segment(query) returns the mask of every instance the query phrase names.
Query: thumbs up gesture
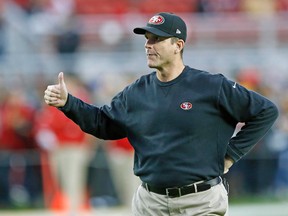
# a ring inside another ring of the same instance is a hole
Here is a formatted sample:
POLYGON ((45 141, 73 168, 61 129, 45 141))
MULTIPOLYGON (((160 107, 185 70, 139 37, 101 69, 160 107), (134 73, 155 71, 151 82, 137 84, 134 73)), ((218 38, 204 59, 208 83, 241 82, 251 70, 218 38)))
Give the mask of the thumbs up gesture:
POLYGON ((44 97, 45 103, 51 106, 58 107, 62 107, 66 104, 68 96, 68 93, 66 85, 64 79, 64 73, 62 72, 60 72, 58 76, 58 84, 48 86, 44 93, 44 97))

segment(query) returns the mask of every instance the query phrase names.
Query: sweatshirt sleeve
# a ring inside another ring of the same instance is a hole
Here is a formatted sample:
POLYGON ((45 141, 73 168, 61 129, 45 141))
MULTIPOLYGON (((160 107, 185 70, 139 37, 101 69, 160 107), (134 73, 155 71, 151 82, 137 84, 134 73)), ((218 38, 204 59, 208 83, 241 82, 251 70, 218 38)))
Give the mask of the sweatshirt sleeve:
POLYGON ((119 96, 114 97, 111 103, 111 107, 106 105, 101 107, 97 107, 93 105, 88 104, 70 94, 69 93, 67 102, 63 108, 59 108, 64 114, 78 125, 81 129, 81 130, 94 136, 101 139, 110 140, 120 139, 126 137, 125 126, 124 128, 122 120, 123 118, 123 109, 119 96))
POLYGON ((230 115, 228 116, 236 121, 234 122, 241 122, 245 124, 241 129, 235 136, 231 138, 228 145, 226 154, 230 157, 236 162, 249 152, 257 143, 268 131, 272 126, 276 120, 278 116, 278 110, 274 103, 265 97, 253 91, 251 91, 236 83, 229 80, 224 77, 223 80, 219 96, 219 104, 222 111, 224 115, 230 115))

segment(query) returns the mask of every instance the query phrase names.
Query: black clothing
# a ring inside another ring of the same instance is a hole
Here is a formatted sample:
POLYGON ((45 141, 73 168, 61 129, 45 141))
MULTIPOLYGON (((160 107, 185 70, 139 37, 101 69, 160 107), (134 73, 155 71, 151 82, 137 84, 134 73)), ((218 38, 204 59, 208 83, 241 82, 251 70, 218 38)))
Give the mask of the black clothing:
POLYGON ((270 128, 278 116, 278 112, 276 106, 266 98, 231 81, 219 74, 215 75, 194 69, 186 66, 182 73, 174 80, 167 82, 160 82, 156 76, 156 72, 143 76, 114 97, 110 106, 97 107, 89 105, 70 95, 66 104, 61 110, 80 126, 82 130, 103 139, 116 139, 127 137, 135 150, 134 173, 151 186, 170 187, 185 185, 202 180, 208 180, 223 174, 224 168, 224 158, 226 154, 236 162, 249 151, 270 128), (231 138, 238 122, 245 122, 245 126, 235 137, 231 138))

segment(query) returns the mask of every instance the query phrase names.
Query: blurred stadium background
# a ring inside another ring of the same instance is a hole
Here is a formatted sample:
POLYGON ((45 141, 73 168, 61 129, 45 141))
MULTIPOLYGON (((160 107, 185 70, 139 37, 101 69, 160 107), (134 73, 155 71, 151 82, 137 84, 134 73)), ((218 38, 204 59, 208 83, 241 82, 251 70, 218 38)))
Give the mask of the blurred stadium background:
POLYGON ((141 75, 150 72, 146 65, 143 37, 133 35, 132 31, 135 26, 143 25, 152 14, 161 11, 169 11, 181 15, 188 24, 188 39, 184 54, 184 61, 193 67, 216 73, 222 73, 251 89, 264 94, 278 105, 280 112, 280 117, 270 132, 244 159, 234 166, 226 177, 230 182, 231 215, 275 216, 288 215, 288 83, 288 0, 104 0, 0 0, 0 7, 0 216, 29 215, 66 215, 69 196, 61 186, 72 169, 61 153, 73 155, 76 149, 78 159, 82 164, 78 178, 72 183, 82 188, 83 200, 73 201, 80 203, 82 211, 76 216, 93 215, 130 215, 129 202, 133 191, 139 182, 132 175, 133 152, 126 140, 111 142, 105 142, 89 136, 84 138, 73 126, 63 120, 43 104, 43 93, 47 85, 57 83, 57 75, 61 70, 69 77, 71 89, 85 100, 97 105, 108 103, 112 97, 125 86, 141 75), (55 170, 61 169, 64 176, 54 176, 55 155, 65 160, 55 170))

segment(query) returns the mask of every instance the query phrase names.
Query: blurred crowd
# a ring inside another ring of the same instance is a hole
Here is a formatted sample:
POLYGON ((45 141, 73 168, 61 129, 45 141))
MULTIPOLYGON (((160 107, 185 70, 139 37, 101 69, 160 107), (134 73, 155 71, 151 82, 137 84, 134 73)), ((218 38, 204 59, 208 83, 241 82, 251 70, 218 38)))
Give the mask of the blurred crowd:
MULTIPOLYGON (((133 151, 127 140, 102 141, 81 132, 79 128, 56 109, 44 105, 43 93, 48 85, 57 82, 57 71, 46 73, 43 64, 38 67, 38 73, 23 74, 22 62, 16 60, 8 63, 16 71, 11 74, 0 70, 0 208, 25 206, 55 208, 65 207, 82 209, 90 205, 128 205, 134 190, 139 182, 132 174, 133 151)), ((23 27, 13 22, 14 16, 23 17, 22 22, 34 23, 33 30, 42 34, 28 39, 38 41, 33 46, 43 43, 47 44, 41 36, 49 32, 49 46, 38 46, 36 52, 52 52, 59 63, 58 68, 64 69, 70 92, 87 102, 99 105, 106 103, 119 91, 138 77, 139 73, 128 72, 119 74, 106 70, 96 76, 83 79, 80 71, 76 70, 77 53, 81 52, 83 37, 77 17, 103 14, 150 13, 161 11, 172 11, 182 13, 204 13, 211 14, 219 12, 269 14, 288 12, 288 0, 182 0, 176 1, 168 0, 115 0, 111 1, 99 0, 0 0, 0 64, 7 61, 7 55, 14 53, 25 55, 25 51, 34 52, 36 48, 30 49, 19 45, 21 40, 14 35, 5 33, 7 25, 12 25, 21 32, 23 27), (48 29, 49 23, 59 23, 48 29), (14 14, 6 14, 12 10, 14 14), (49 20, 54 16, 56 20, 49 20)), ((228 72, 230 77, 250 89, 261 93, 275 102, 280 110, 280 117, 272 129, 267 135, 251 152, 246 158, 234 167, 226 177, 231 180, 231 196, 262 195, 288 198, 288 86, 283 77, 287 77, 288 68, 284 68, 284 76, 271 74, 267 80, 266 74, 259 65, 248 66, 228 72), (271 77, 278 82, 271 85, 271 77)), ((92 39, 94 30, 84 36, 93 48, 94 39, 92 39)), ((32 64, 38 53, 30 59, 32 64)), ((106 43, 106 51, 112 48, 106 43)), ((115 27, 115 32, 122 32, 115 27)))
POLYGON ((139 13, 153 13, 161 11, 172 11, 180 13, 187 12, 240 12, 273 13, 281 11, 288 11, 288 5, 287 0, 185 0, 177 1, 177 5, 174 0, 142 0, 138 1, 132 0, 111 0, 108 2, 104 0, 52 0, 11 0, 18 4, 29 13, 33 13, 45 10, 68 10, 73 8, 77 14, 88 14, 111 13, 117 13, 117 14, 133 12, 139 13))

